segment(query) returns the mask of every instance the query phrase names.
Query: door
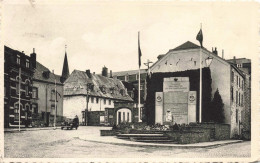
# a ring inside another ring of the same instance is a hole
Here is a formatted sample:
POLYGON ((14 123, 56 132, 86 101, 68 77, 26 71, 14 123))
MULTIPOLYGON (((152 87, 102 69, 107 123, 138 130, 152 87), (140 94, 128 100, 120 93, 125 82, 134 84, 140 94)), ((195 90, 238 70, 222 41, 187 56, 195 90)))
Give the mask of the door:
POLYGON ((122 123, 121 122, 121 112, 118 112, 118 124, 122 123))

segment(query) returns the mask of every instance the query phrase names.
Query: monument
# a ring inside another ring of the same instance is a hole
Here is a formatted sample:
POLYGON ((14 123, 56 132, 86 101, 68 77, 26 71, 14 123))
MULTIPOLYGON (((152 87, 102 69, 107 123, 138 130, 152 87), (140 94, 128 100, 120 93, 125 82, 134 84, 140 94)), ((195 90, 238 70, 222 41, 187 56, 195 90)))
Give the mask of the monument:
POLYGON ((189 77, 171 77, 169 78, 164 78, 163 87, 163 92, 156 92, 155 105, 155 123, 164 124, 168 124, 168 125, 176 123, 179 124, 187 124, 191 122, 196 122, 196 91, 190 91, 190 86, 189 77))

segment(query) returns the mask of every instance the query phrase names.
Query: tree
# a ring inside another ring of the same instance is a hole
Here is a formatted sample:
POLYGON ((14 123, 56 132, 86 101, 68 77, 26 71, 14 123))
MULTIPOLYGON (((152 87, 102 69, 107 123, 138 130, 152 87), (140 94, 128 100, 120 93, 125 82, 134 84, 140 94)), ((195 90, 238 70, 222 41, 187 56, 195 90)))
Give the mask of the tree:
POLYGON ((214 95, 214 98, 212 99, 211 106, 211 116, 210 116, 212 121, 220 123, 224 123, 225 118, 224 115, 224 104, 222 100, 221 96, 218 89, 217 89, 214 95))

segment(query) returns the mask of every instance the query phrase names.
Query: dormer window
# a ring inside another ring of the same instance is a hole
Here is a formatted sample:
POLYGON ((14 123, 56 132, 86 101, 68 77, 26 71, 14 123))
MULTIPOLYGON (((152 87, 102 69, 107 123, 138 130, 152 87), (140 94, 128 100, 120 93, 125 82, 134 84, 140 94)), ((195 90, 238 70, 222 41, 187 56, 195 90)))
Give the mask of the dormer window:
POLYGON ((103 84, 102 88, 101 86, 100 89, 102 92, 103 93, 105 94, 106 92, 106 88, 103 84))
POLYGON ((50 74, 50 71, 45 71, 42 73, 43 77, 48 79, 50 74))
POLYGON ((29 68, 30 63, 28 59, 26 59, 26 68, 29 68))
POLYGON ((112 88, 114 87, 110 88, 110 94, 114 94, 114 88, 112 88))
POLYGON ((126 94, 124 89, 121 89, 120 92, 121 95, 124 96, 126 95, 124 94, 126 94))
POLYGON ((17 55, 16 63, 20 65, 20 55, 17 55))

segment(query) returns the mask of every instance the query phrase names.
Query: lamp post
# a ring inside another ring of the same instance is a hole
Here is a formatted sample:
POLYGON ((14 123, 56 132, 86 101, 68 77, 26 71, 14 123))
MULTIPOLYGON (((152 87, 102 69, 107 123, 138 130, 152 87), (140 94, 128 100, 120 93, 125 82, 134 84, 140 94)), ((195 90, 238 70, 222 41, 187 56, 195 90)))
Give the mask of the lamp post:
MULTIPOLYGON (((202 61, 201 63, 202 58, 202 54, 201 54, 202 52, 202 48, 200 48, 200 101, 198 102, 200 102, 199 106, 200 104, 199 115, 199 123, 203 122, 202 121, 202 61)), ((206 66, 209 67, 212 62, 213 58, 210 56, 208 56, 205 60, 206 66)))
POLYGON ((87 94, 86 101, 87 103, 85 113, 85 126, 87 126, 87 114, 88 110, 89 96, 90 88, 94 85, 90 83, 87 83, 87 94))

